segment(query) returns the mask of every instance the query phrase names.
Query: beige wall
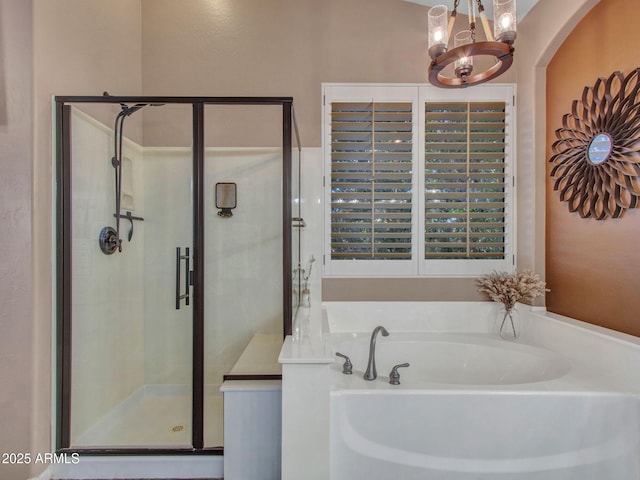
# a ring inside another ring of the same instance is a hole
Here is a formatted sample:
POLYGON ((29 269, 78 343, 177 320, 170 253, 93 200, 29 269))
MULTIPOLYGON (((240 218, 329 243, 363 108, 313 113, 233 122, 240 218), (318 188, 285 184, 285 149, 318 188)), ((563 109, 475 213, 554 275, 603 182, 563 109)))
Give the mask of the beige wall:
MULTIPOLYGON (((320 146, 320 130, 321 82, 423 82, 426 74, 425 35, 427 8, 398 0, 190 0, 186 9, 184 1, 166 0, 142 0, 143 38, 143 91, 148 95, 265 96, 293 96, 303 147, 320 146)), ((157 133, 146 121, 145 130, 145 145, 156 145, 172 140, 167 132, 157 133)), ((229 139, 231 146, 257 137, 255 144, 262 138, 260 130, 246 129, 239 138, 231 132, 229 139)))
MULTIPOLYGON (((0 411, 2 415, 0 433, 0 452, 29 452, 32 444, 33 403, 37 400, 34 393, 34 333, 32 296, 33 292, 31 203, 32 159, 32 98, 33 72, 31 63, 32 51, 31 1, 19 0, 5 0, 0 3, 0 170, 0 235, 2 242, 0 269, 0 378, 0 411)), ((11 480, 28 478, 30 466, 0 464, 0 478, 11 480)))
MULTIPOLYGON (((576 213, 570 213, 566 202, 560 201, 558 192, 553 190, 554 179, 549 175, 552 165, 547 162, 546 192, 547 220, 546 225, 547 247, 546 264, 547 280, 551 289, 547 301, 548 310, 635 335, 640 335, 640 324, 637 320, 640 309, 640 255, 637 241, 640 237, 640 209, 629 210, 620 219, 583 219, 576 213)), ((578 25, 559 48, 547 70, 547 159, 552 156, 551 144, 557 139, 554 131, 562 126, 562 115, 571 112, 572 100, 581 99, 584 86, 592 86, 598 77, 608 77, 613 71, 620 71, 626 75, 638 67, 637 53, 640 49, 636 18, 640 2, 625 0, 602 0, 578 25)))

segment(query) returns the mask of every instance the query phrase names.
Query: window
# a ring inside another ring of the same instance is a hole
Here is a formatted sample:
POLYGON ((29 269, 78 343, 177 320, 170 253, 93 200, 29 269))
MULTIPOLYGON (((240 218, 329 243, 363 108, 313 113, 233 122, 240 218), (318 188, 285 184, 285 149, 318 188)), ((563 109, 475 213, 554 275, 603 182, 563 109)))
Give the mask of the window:
POLYGON ((324 85, 323 153, 325 160, 325 236, 324 267, 326 276, 456 276, 477 275, 497 269, 507 269, 514 264, 513 179, 514 123, 513 86, 476 86, 471 89, 448 91, 425 86, 397 85, 324 85))

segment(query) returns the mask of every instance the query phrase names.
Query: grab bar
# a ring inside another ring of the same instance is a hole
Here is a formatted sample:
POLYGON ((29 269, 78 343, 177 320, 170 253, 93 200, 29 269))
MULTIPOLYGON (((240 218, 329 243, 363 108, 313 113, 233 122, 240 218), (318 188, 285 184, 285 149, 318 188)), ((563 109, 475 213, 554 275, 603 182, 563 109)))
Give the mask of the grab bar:
POLYGON ((185 254, 181 256, 181 247, 177 247, 176 250, 176 309, 180 309, 180 302, 183 298, 185 301, 185 305, 188 306, 190 298, 189 294, 190 276, 190 251, 189 247, 185 247, 185 254), (181 266, 180 264, 183 259, 185 262, 185 284, 184 282, 185 293, 181 295, 180 289, 181 277, 180 272, 181 266))

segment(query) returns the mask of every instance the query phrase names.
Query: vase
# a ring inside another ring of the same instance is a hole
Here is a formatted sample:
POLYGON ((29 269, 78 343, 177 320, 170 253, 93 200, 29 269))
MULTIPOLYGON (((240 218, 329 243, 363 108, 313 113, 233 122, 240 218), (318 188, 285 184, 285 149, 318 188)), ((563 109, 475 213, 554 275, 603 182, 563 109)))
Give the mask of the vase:
POLYGON ((498 333, 504 340, 515 340, 519 338, 520 334, 520 323, 516 307, 508 308, 503 307, 499 309, 497 320, 498 333))
POLYGON ((292 338, 295 343, 301 339, 301 328, 299 315, 299 311, 297 310, 296 309, 292 322, 292 338))
POLYGON ((300 303, 302 307, 310 307, 310 290, 306 287, 302 290, 301 295, 301 303, 300 303))

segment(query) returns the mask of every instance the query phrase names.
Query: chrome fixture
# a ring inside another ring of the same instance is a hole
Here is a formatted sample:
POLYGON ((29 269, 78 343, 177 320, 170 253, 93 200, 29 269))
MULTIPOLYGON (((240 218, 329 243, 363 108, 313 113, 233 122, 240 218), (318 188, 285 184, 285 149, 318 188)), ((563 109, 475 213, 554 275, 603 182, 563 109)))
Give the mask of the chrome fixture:
POLYGON ((400 375, 397 369, 403 367, 408 367, 411 365, 408 363, 402 363, 404 364, 399 364, 394 366, 391 371, 389 375, 389 383, 392 385, 399 385, 400 383, 400 375))
POLYGON ((429 67, 429 80, 433 85, 444 88, 462 88, 467 86, 486 82, 504 73, 512 64, 514 51, 513 44, 516 38, 516 0, 493 0, 494 25, 491 29, 481 0, 468 0, 469 12, 469 28, 455 34, 453 40, 453 49, 449 46, 460 0, 454 0, 453 9, 449 17, 446 5, 438 5, 431 8, 428 13, 428 52, 432 61, 429 67), (494 64, 485 70, 474 74, 474 56, 493 56, 494 64), (476 41, 476 14, 480 17, 485 36, 485 41, 476 41), (454 63, 453 75, 445 73, 444 68, 454 63))
POLYGON ((375 362, 375 351, 376 339, 379 332, 381 332, 383 336, 388 336, 389 332, 382 326, 378 326, 373 330, 370 341, 370 347, 369 352, 368 363, 367 368, 363 377, 364 379, 369 381, 373 380, 377 378, 377 374, 375 362))
POLYGON ((185 300, 185 305, 189 307, 190 301, 190 286, 194 285, 193 273, 190 269, 190 248, 185 246, 185 254, 182 254, 181 247, 176 247, 176 261, 175 302, 176 309, 180 309, 181 305, 181 300, 185 300), (181 262, 184 261, 184 294, 181 293, 181 262))
MULTIPOLYGON (((100 231, 99 238, 99 244, 102 252, 108 255, 112 255, 115 251, 122 252, 122 241, 120 237, 120 218, 126 218, 131 222, 131 226, 128 236, 130 242, 133 235, 133 220, 143 221, 143 217, 133 217, 129 211, 125 216, 121 212, 122 182, 122 162, 123 164, 122 152, 124 119, 149 104, 139 103, 131 106, 121 103, 121 110, 116 117, 114 128, 114 155, 111 160, 111 164, 114 169, 115 175, 115 211, 116 225, 115 229, 109 226, 105 227, 100 231)), ((104 92, 103 96, 109 96, 107 92, 104 92)))
POLYGON ((345 361, 343 365, 343 372, 341 373, 349 375, 353 373, 352 370, 353 366, 351 361, 349 357, 341 353, 337 352, 336 351, 336 355, 345 359, 345 361))
POLYGON ((295 228, 302 228, 306 227, 306 223, 304 219, 301 217, 292 217, 292 227, 295 228))

